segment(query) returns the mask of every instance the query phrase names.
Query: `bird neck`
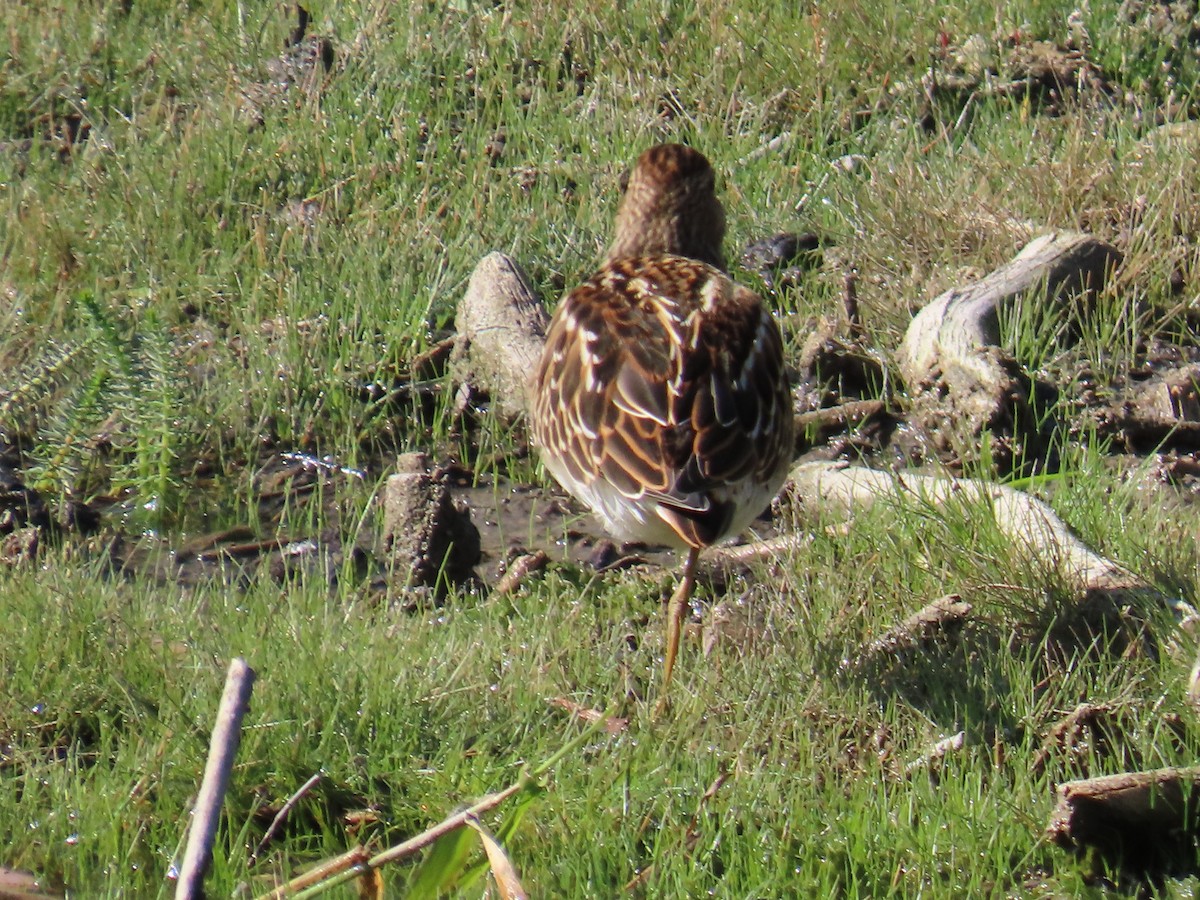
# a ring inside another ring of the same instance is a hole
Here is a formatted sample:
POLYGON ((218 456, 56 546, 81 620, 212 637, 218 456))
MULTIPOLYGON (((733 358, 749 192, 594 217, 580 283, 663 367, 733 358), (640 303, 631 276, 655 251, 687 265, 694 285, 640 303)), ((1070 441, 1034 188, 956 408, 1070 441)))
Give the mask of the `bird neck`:
POLYGON ((615 239, 607 254, 608 260, 670 254, 694 259, 724 270, 725 264, 722 248, 723 227, 715 230, 710 223, 701 223, 689 216, 682 214, 668 217, 659 217, 650 221, 622 221, 626 216, 620 216, 615 239))

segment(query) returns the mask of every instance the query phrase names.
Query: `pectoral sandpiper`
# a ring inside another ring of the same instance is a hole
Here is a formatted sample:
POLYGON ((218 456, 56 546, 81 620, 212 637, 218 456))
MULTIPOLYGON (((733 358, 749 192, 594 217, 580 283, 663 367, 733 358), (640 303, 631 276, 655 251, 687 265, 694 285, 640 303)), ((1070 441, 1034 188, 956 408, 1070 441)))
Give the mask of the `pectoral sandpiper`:
POLYGON ((632 171, 617 215, 615 239, 600 270, 564 298, 553 317, 533 386, 532 431, 545 466, 565 489, 588 506, 615 538, 686 549, 682 578, 669 603, 663 681, 665 699, 677 656, 683 617, 694 587, 698 552, 743 530, 770 502, 783 482, 793 451, 793 412, 779 327, 759 297, 723 272, 724 211, 714 191, 714 171, 703 154, 683 145, 665 144, 644 151, 632 171))

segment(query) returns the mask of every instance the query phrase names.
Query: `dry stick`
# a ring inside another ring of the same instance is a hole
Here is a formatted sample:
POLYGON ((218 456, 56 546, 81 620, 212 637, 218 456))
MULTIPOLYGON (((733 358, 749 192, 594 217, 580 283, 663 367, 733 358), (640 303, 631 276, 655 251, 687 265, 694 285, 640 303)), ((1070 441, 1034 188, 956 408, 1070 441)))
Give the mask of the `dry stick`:
POLYGON ((466 826, 469 819, 489 811, 527 788, 552 769, 560 761, 602 730, 611 713, 606 710, 576 736, 535 768, 523 770, 517 781, 503 790, 486 796, 470 807, 452 815, 418 835, 367 859, 363 847, 358 847, 320 865, 321 875, 329 877, 314 885, 311 871, 292 880, 261 896, 257 900, 281 900, 286 897, 293 897, 297 900, 313 897, 331 888, 357 878, 368 869, 374 869, 409 856, 429 846, 442 836, 458 828, 466 826))
POLYGON ((1013 488, 970 479, 948 478, 906 473, 900 475, 832 462, 813 462, 794 465, 784 492, 801 505, 819 514, 839 510, 852 514, 880 502, 893 502, 907 498, 916 503, 940 507, 956 500, 991 507, 999 530, 1014 541, 1026 546, 1034 557, 1052 566, 1082 591, 1097 591, 1112 596, 1128 592, 1168 598, 1132 572, 1087 547, 1045 503, 1013 488))
MULTIPOLYGON (((313 888, 316 893, 328 886, 327 879, 331 879, 353 869, 356 876, 364 869, 371 856, 365 847, 358 845, 340 855, 324 861, 258 899, 265 900, 272 898, 307 896, 312 894, 301 894, 302 889, 313 888)), ((335 883, 341 883, 344 879, 340 879, 335 883)))
POLYGON ((527 787, 532 779, 523 775, 518 781, 501 791, 487 795, 468 808, 452 815, 443 821, 408 840, 372 857, 367 857, 364 848, 358 847, 320 866, 323 881, 313 884, 309 872, 261 896, 258 900, 279 900, 286 897, 304 898, 314 896, 328 889, 356 878, 366 871, 414 854, 431 845, 444 835, 466 825, 470 819, 491 810, 527 787), (296 891, 307 887, 302 893, 296 891))
POLYGON ((544 568, 550 558, 544 551, 538 550, 532 553, 523 555, 514 560, 509 566, 507 571, 497 582, 492 591, 492 598, 500 597, 514 590, 531 574, 544 568))
MULTIPOLYGON (((801 463, 792 468, 783 493, 815 515, 841 511, 849 515, 872 506, 876 502, 910 501, 940 508, 956 500, 990 507, 999 531, 1015 543, 1025 548, 1032 558, 1061 574, 1082 599, 1095 596, 1122 605, 1134 599, 1162 603, 1176 616, 1180 624, 1196 621, 1196 610, 1179 597, 1160 590, 1145 579, 1088 547, 1043 501, 1011 487, 964 478, 941 477, 911 473, 895 474, 832 462, 801 463)), ((1172 655, 1191 651, 1174 637, 1164 645, 1172 655)))
POLYGON ((856 400, 846 402, 836 406, 813 410, 795 415, 796 431, 802 434, 809 428, 845 428, 886 412, 886 402, 879 400, 856 400))
POLYGON ((466 825, 470 819, 476 818, 482 813, 490 811, 511 797, 527 788, 531 780, 527 777, 521 777, 514 783, 501 791, 487 795, 468 808, 452 815, 438 824, 416 836, 376 855, 369 860, 368 866, 377 867, 409 856, 431 845, 444 835, 466 825))
POLYGON ((194 808, 190 831, 175 895, 176 900, 191 900, 202 895, 202 880, 210 860, 221 807, 241 735, 241 724, 247 708, 256 675, 243 658, 237 656, 230 663, 211 738, 209 752, 199 794, 194 808))
POLYGON ((765 156, 768 154, 780 149, 786 143, 791 141, 793 136, 792 132, 784 131, 784 132, 770 139, 738 160, 739 166, 744 166, 755 160, 765 156))
POLYGON ((896 355, 900 374, 911 389, 944 376, 952 365, 977 373, 980 381, 990 384, 997 379, 989 370, 994 367, 982 352, 1000 344, 999 315, 1034 290, 1043 296, 1042 306, 1065 305, 1069 296, 1082 290, 1100 291, 1123 257, 1114 247, 1092 236, 1073 232, 1051 232, 1032 240, 1010 261, 976 282, 947 290, 923 307, 912 319, 896 355))
POLYGON ((1139 856, 1155 847, 1180 838, 1194 839, 1199 825, 1196 814, 1197 802, 1200 797, 1200 766, 1122 773, 1062 783, 1057 786, 1057 803, 1045 832, 1048 838, 1063 848, 1094 846, 1107 851, 1126 851, 1127 858, 1139 856))
POLYGON ((744 564, 754 561, 764 559, 770 560, 788 553, 798 551, 812 542, 811 534, 787 533, 770 538, 730 547, 719 547, 709 550, 708 557, 710 562, 719 565, 725 564, 730 565, 744 564))
POLYGON ((254 865, 257 861, 259 855, 270 841, 302 797, 308 793, 319 781, 321 776, 319 772, 312 775, 282 806, 274 817, 268 829, 249 858, 248 865, 254 865))
POLYGON ((910 775, 921 769, 932 767, 939 763, 950 753, 962 750, 965 745, 966 736, 963 730, 951 736, 939 740, 926 753, 905 765, 905 773, 910 775))
POLYGON ((1037 308, 1066 312, 1077 295, 1090 298, 1102 289, 1122 258, 1118 249, 1096 238, 1075 232, 1051 232, 1027 243, 1012 260, 973 283, 949 289, 920 309, 910 322, 895 358, 900 376, 910 389, 909 422, 946 449, 978 447, 980 440, 1005 465, 1024 451, 1041 445, 1045 438, 1031 394, 1033 387, 1029 374, 1001 343, 1000 318, 1024 301, 1034 303, 1037 308))

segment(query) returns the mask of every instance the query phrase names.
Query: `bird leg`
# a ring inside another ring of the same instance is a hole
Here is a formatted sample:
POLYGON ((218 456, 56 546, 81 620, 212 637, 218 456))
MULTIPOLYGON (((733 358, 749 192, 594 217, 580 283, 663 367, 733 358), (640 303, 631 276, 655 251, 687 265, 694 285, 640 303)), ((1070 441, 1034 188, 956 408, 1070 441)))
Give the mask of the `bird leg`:
POLYGON ((667 614, 667 643, 664 664, 661 703, 666 701, 680 642, 683 617, 694 589, 695 581, 695 569, 700 550, 696 547, 691 547, 685 560, 681 579, 669 602, 667 614))

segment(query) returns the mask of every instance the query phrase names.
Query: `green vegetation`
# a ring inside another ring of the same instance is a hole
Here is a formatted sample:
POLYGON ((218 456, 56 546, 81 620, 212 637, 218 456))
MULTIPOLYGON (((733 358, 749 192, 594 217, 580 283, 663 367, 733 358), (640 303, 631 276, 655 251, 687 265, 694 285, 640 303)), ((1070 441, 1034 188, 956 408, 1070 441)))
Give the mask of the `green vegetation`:
MULTIPOLYGON (((1185 693, 1192 654, 1116 652, 1126 633, 1079 640, 1068 590, 976 511, 893 505, 856 518, 849 530, 801 520, 812 541, 713 595, 752 621, 751 637, 721 639, 708 659, 687 640, 670 717, 652 718, 661 645, 660 582, 637 570, 600 576, 557 561, 504 599, 465 589, 439 603, 380 590, 347 553, 320 567, 176 580, 158 559, 200 534, 241 525, 261 539, 334 533, 340 542, 371 544, 375 490, 398 452, 422 448, 503 494, 512 482, 543 482, 523 432, 483 410, 461 421, 444 378, 427 399, 403 392, 415 360, 452 326, 455 304, 480 256, 498 248, 520 260, 548 299, 590 272, 607 240, 621 170, 651 142, 682 139, 703 149, 721 175, 732 252, 775 231, 815 230, 827 242, 826 263, 771 295, 795 351, 817 316, 836 317, 844 272, 855 266, 868 343, 890 353, 914 310, 944 289, 997 266, 1043 227, 1086 228, 1127 254, 1122 274, 1094 308, 1065 318, 1027 302, 1003 326, 1024 363, 1063 381, 1052 416, 1073 413, 1073 367, 1085 359, 1101 391, 1139 361, 1147 340, 1188 344, 1200 202, 1193 143, 1145 143, 1155 126, 1200 112, 1196 39, 1182 22, 1166 29, 1137 4, 1084 6, 1085 56, 1098 80, 1010 91, 923 91, 923 74, 960 72, 971 36, 994 82, 1022 81, 1017 52, 1039 40, 1064 45, 1074 4, 674 3, 585 4, 567 15, 553 2, 312 2, 309 34, 329 39, 332 68, 283 54, 295 11, 279 2, 6 2, 0 6, 0 461, 43 499, 53 520, 36 561, 0 568, 0 865, 34 872, 74 896, 168 896, 228 658, 242 654, 259 674, 209 882, 211 896, 253 896, 360 841, 379 849, 410 836, 557 752, 584 727, 550 699, 628 717, 627 730, 598 736, 558 764, 505 843, 531 897, 617 896, 696 897, 1192 896, 1200 857, 1149 883, 1053 848, 1041 838, 1058 780, 1140 766, 1191 765, 1200 753, 1200 722, 1185 693), (904 665, 849 666, 861 647, 933 599, 954 591, 976 609, 962 641, 904 665), (1032 765, 1049 727, 1083 701, 1111 705, 1118 735, 1032 765), (364 473, 302 496, 266 486, 268 461, 297 450, 364 473), (252 867, 248 861, 279 805, 315 772, 324 775, 252 867), (939 765, 905 768, 960 730, 966 745, 939 765), (92 531, 68 522, 78 508, 101 512, 92 531)), ((1148 474, 1121 470, 1084 425, 1062 440, 1060 473, 1035 487, 1091 545, 1185 602, 1197 602, 1197 508, 1144 497, 1148 474)), ((1177 631, 1167 611, 1131 610, 1166 645, 1177 631)), ((388 895, 403 896, 419 867, 387 868, 388 895)), ((515 809, 501 807, 485 824, 497 834, 515 809)))

